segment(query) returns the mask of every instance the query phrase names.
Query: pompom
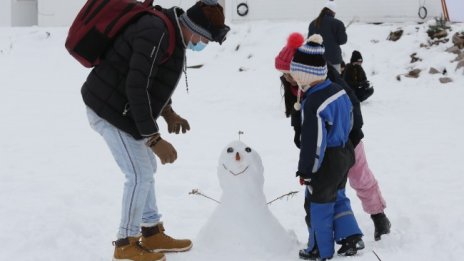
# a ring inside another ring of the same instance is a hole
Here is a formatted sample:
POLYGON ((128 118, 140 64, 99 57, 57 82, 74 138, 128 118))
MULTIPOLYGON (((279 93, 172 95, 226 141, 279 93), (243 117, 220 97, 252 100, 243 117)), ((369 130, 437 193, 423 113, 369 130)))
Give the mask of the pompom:
POLYGON ((304 42, 304 38, 302 34, 296 32, 289 35, 287 42, 287 47, 294 49, 295 49, 301 46, 304 42))
POLYGON ((316 43, 320 45, 322 45, 323 41, 323 39, 321 35, 317 34, 314 34, 310 36, 307 40, 307 42, 311 42, 316 43))
POLYGON ((301 103, 297 102, 295 104, 294 102, 294 107, 295 111, 300 111, 301 109, 301 103))

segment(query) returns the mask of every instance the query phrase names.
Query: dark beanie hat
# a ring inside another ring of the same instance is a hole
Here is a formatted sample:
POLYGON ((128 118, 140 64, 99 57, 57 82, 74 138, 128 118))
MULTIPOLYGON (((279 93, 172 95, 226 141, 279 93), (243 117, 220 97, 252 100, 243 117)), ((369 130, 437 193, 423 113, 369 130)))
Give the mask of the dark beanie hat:
POLYGON ((195 33, 211 41, 219 42, 221 44, 225 40, 225 36, 230 29, 230 27, 224 24, 225 20, 223 9, 221 5, 217 3, 217 0, 201 0, 191 7, 183 14, 181 15, 179 19, 181 23, 195 33))
POLYGON ((363 62, 363 59, 361 53, 358 51, 356 50, 352 52, 352 55, 350 61, 351 63, 358 62, 363 62))

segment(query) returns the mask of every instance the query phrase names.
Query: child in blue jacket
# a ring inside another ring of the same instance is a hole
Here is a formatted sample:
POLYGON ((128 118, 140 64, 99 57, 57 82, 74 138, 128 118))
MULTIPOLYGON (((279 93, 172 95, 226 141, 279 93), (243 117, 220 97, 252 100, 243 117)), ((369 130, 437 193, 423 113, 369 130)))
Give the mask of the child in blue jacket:
POLYGON ((334 242, 341 243, 342 247, 338 251, 338 255, 355 255, 360 248, 356 244, 361 242, 362 233, 358 225, 351 208, 349 199, 345 196, 345 188, 348 171, 355 161, 353 146, 349 140, 349 134, 352 127, 352 106, 348 96, 342 87, 327 80, 327 64, 324 58, 324 48, 321 35, 312 35, 305 44, 297 49, 290 66, 290 74, 297 83, 303 94, 301 105, 301 147, 297 175, 304 180, 310 192, 309 200, 311 221, 310 232, 310 238, 308 247, 300 257, 311 260, 326 260, 332 258, 334 251, 334 242))

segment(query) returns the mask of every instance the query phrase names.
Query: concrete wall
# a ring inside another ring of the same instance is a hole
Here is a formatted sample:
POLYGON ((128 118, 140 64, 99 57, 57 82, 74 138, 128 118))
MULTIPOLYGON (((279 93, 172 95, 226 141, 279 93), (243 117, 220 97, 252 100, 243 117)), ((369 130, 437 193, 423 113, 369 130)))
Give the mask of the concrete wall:
POLYGON ((0 0, 0 25, 1 27, 6 26, 11 26, 11 0, 0 0))
MULTIPOLYGON (((313 19, 317 16, 321 9, 325 0, 218 0, 225 7, 226 19, 233 21, 242 21, 268 19, 288 19, 309 21, 313 19), (249 12, 247 16, 241 18, 237 13, 237 5, 243 2, 248 4, 249 8, 249 12)), ((13 21, 18 24, 24 22, 31 23, 28 18, 34 19, 34 15, 29 15, 26 6, 36 1, 38 1, 37 22, 39 26, 69 26, 72 21, 87 0, 0 0, 0 26, 11 26, 13 21), (23 6, 18 10, 18 4, 23 6)), ((352 21, 371 22, 422 21, 417 15, 420 1, 416 0, 340 0, 336 1, 338 6, 337 17, 346 22, 352 21)), ((162 5, 163 7, 178 6, 186 9, 195 3, 198 0, 154 0, 156 4, 162 5)), ((428 10, 428 18, 441 16, 442 12, 440 0, 425 1, 425 5, 428 10)), ((455 2, 464 0, 454 0, 455 2)))
MULTIPOLYGON (((29 26, 38 25, 38 0, 11 0, 11 22, 12 26, 29 26)), ((8 1, 4 0, 2 1, 8 1)))
MULTIPOLYGON (((231 19, 235 21, 241 21, 261 19, 284 19, 305 20, 309 21, 315 18, 323 7, 325 0, 231 0, 227 0, 227 6, 228 14, 231 19), (249 8, 249 12, 247 16, 242 17, 237 14, 237 5, 243 2, 248 4, 249 8)), ((419 2, 416 0, 340 0, 335 2, 337 3, 337 17, 346 22, 353 20, 367 22, 385 22, 418 21, 422 20, 418 16, 419 2)), ((428 18, 439 16, 442 14, 440 0, 432 1, 425 1, 425 5, 428 11, 428 18)))
POLYGON ((39 0, 38 9, 38 22, 40 26, 69 26, 72 22, 77 14, 84 4, 85 4, 86 0, 39 0))
POLYGON ((37 8, 38 0, 0 0, 0 26, 30 26, 38 24, 38 15, 37 8))
MULTIPOLYGON (((38 8, 39 12, 38 18, 40 26, 69 26, 79 11, 86 2, 88 0, 38 0, 39 2, 38 8)), ((185 9, 194 4, 197 0, 154 0, 154 3, 166 7, 175 6, 179 6, 185 9)), ((5 0, 0 0, 1 1, 7 1, 5 0)))
MULTIPOLYGON (((86 2, 86 0, 38 0, 39 2, 38 8, 39 12, 38 18, 40 26, 69 26, 79 11, 86 2)), ((154 0, 154 4, 162 6, 166 8, 173 6, 178 6, 187 9, 191 6, 197 2, 197 0, 154 0)), ((223 4, 226 0, 219 0, 219 2, 223 4)), ((1 1, 7 1, 5 0, 0 0, 1 1)))

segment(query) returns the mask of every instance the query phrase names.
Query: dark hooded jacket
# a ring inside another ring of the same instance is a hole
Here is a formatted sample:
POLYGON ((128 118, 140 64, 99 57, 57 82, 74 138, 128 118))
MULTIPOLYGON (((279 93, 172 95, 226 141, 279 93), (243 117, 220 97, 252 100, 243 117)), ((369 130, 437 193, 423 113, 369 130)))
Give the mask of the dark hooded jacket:
POLYGON ((81 90, 84 103, 98 115, 119 129, 131 135, 136 139, 141 139, 152 135, 158 132, 158 127, 156 121, 166 104, 168 104, 181 76, 184 64, 186 48, 177 18, 185 11, 179 8, 175 7, 168 10, 162 10, 172 22, 175 29, 175 46, 173 54, 165 61, 169 43, 169 32, 162 19, 152 14, 146 14, 135 20, 120 33, 105 54, 100 64, 91 71, 81 90))
POLYGON ((322 19, 320 27, 316 27, 316 22, 315 20, 310 23, 308 31, 308 37, 314 34, 320 34, 323 38, 323 43, 325 47, 325 57, 327 61, 331 64, 341 64, 342 60, 342 54, 340 46, 347 42, 347 37, 346 30, 344 25, 341 21, 330 15, 326 14, 322 19))

